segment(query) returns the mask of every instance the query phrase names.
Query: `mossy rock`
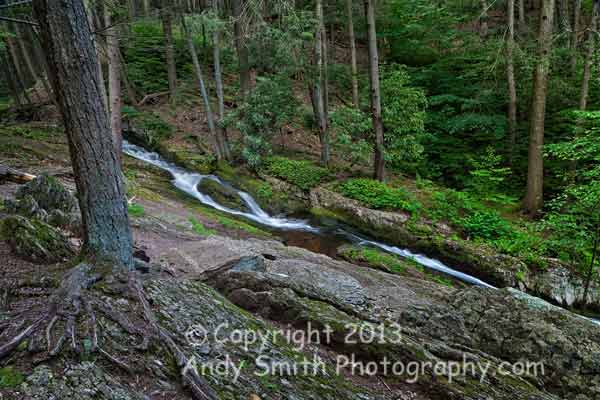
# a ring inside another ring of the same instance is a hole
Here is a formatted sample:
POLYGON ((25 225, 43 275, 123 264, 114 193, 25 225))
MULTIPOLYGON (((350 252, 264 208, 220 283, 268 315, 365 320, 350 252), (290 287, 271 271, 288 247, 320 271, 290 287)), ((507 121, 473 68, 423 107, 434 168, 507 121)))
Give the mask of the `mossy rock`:
POLYGON ((207 154, 203 154, 201 150, 196 151, 180 149, 171 150, 167 149, 160 152, 171 161, 189 170, 203 174, 209 174, 213 172, 216 165, 214 156, 207 154))
POLYGON ((15 196, 17 200, 22 200, 29 196, 36 200, 38 207, 49 212, 55 210, 59 210, 66 213, 70 213, 76 210, 77 204, 76 198, 54 177, 46 175, 41 175, 30 182, 21 187, 17 192, 15 196))
POLYGON ((29 219, 18 215, 7 217, 3 222, 1 228, 2 235, 16 254, 36 263, 52 263, 64 261, 74 256, 75 252, 65 235, 55 228, 41 221, 33 219, 29 219))
POLYGON ((198 190, 203 193, 209 196, 218 203, 232 209, 245 211, 249 211, 245 203, 235 189, 226 185, 222 185, 218 182, 209 178, 204 178, 198 185, 198 190))

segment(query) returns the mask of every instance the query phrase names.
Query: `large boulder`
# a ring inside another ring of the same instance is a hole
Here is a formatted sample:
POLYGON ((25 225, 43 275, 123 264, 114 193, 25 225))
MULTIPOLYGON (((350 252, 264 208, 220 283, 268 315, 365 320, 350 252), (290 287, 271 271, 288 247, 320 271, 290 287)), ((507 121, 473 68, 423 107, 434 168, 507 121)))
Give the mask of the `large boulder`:
POLYGON ((22 186, 17 192, 15 197, 18 201, 30 195, 37 203, 40 208, 49 212, 55 210, 59 210, 66 213, 70 213, 76 211, 77 206, 77 202, 74 196, 54 177, 46 175, 41 175, 30 182, 22 186))
POLYGON ((498 290, 473 287, 466 289, 453 289, 430 282, 357 266, 295 248, 287 248, 273 242, 237 242, 213 236, 200 246, 206 251, 220 241, 220 249, 229 258, 236 250, 240 258, 204 273, 205 279, 237 305, 267 318, 298 327, 322 327, 326 325, 334 328, 331 347, 342 354, 355 354, 359 360, 420 363, 425 369, 416 386, 434 398, 479 399, 569 399, 594 400, 600 398, 600 327, 589 320, 513 289, 498 290), (391 326, 398 324, 402 334, 393 342, 377 342, 349 343, 343 341, 353 323, 363 327, 367 323, 391 326), (431 366, 457 362, 464 368, 474 367, 490 368, 486 373, 479 369, 451 380, 431 366))
POLYGON ((19 215, 15 215, 5 218, 2 222, 1 231, 2 235, 15 253, 33 262, 40 263, 52 263, 65 261, 75 255, 75 252, 67 237, 59 230, 40 220, 27 218, 19 215))

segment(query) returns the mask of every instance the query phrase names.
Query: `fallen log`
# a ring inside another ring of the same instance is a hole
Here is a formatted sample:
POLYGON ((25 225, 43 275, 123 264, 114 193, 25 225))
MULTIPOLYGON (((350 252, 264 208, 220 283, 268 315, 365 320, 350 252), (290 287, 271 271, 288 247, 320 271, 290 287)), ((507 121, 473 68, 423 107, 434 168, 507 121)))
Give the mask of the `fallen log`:
POLYGON ((31 181, 36 178, 36 176, 20 171, 14 169, 0 164, 0 181, 10 181, 18 183, 25 183, 31 181))

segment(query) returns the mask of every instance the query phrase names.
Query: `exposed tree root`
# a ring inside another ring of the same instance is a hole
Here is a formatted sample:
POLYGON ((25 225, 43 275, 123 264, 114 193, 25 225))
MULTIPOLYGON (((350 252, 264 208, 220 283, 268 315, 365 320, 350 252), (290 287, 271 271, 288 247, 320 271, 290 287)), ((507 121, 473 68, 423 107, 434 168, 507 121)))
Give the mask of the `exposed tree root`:
MULTIPOLYGON (((0 359, 4 359, 18 349, 20 344, 35 334, 41 335, 46 342, 47 358, 57 357, 65 347, 77 355, 83 352, 96 353, 130 374, 135 374, 135 368, 126 361, 110 353, 105 345, 101 343, 102 337, 97 315, 116 323, 123 331, 132 336, 139 337, 141 343, 135 349, 143 351, 148 349, 151 343, 155 343, 167 350, 173 357, 180 371, 180 377, 185 387, 189 389, 194 400, 213 400, 218 398, 216 394, 194 368, 186 368, 189 360, 168 331, 159 324, 146 297, 142 282, 137 272, 130 272, 127 279, 128 285, 124 292, 142 309, 143 321, 139 326, 127 315, 117 310, 101 298, 100 292, 93 290, 94 284, 101 280, 102 276, 94 274, 91 266, 87 264, 80 264, 67 273, 60 286, 49 299, 47 307, 41 311, 39 316, 24 329, 13 333, 13 337, 0 347, 0 359), (84 326, 83 332, 78 332, 77 326, 84 326)), ((133 304, 132 315, 136 315, 133 304)), ((22 329, 14 326, 13 330, 22 329)), ((6 335, 8 328, 1 335, 6 335)))

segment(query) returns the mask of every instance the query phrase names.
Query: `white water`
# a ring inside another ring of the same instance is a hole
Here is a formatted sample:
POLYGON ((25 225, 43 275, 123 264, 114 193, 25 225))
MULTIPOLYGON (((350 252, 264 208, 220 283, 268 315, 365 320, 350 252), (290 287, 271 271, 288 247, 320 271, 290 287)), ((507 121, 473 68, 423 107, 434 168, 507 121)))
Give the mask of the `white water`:
MULTIPOLYGON (((216 202, 209 196, 198 191, 197 186, 204 179, 211 179, 224 186, 228 185, 215 176, 211 175, 204 175, 190 172, 164 160, 159 154, 151 152, 143 148, 124 141, 123 146, 124 153, 132 157, 149 163, 169 172, 173 177, 173 185, 204 204, 226 213, 244 217, 263 225, 278 229, 310 231, 316 233, 322 233, 320 229, 312 226, 305 221, 271 216, 261 208, 253 198, 246 192, 238 191, 239 195, 249 208, 250 212, 245 212, 226 207, 216 202)), ((408 250, 367 239, 354 234, 339 227, 338 232, 347 237, 353 242, 362 246, 373 246, 405 258, 410 258, 427 268, 443 273, 468 283, 484 287, 493 288, 494 287, 472 276, 455 270, 445 265, 439 261, 420 254, 413 253, 408 250)))

